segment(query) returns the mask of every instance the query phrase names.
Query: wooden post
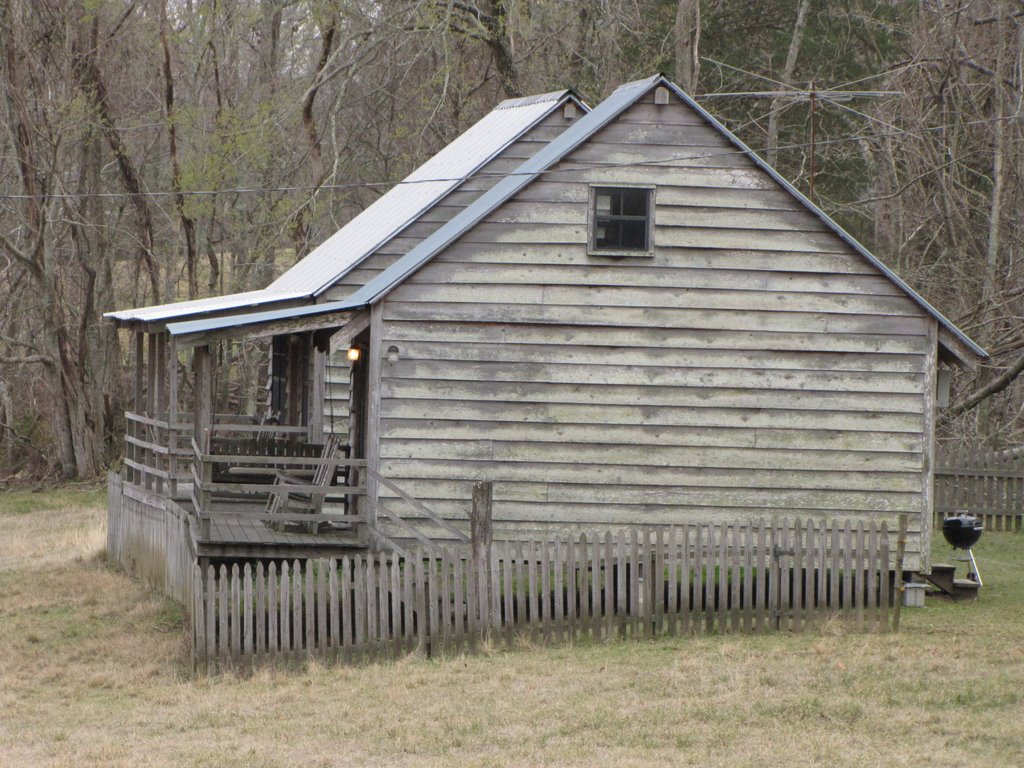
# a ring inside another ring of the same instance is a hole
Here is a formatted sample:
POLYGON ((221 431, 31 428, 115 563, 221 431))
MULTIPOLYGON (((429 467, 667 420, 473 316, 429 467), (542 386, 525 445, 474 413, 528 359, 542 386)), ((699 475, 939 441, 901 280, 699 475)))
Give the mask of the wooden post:
POLYGON ((179 417, 178 412, 179 406, 178 397, 179 393, 178 374, 178 352, 175 340, 170 337, 167 346, 168 383, 167 390, 168 397, 167 416, 168 423, 167 444, 168 450, 169 494, 171 498, 177 498, 177 491, 178 457, 175 452, 177 445, 177 429, 179 417))
POLYGON ((481 481, 474 484, 470 517, 470 527, 472 554, 475 563, 486 560, 492 540, 493 483, 489 481, 481 481))
MULTIPOLYGON (((145 415, 152 419, 157 418, 159 381, 158 372, 158 334, 150 332, 147 347, 147 382, 145 415)), ((147 469, 155 468, 158 462, 158 454, 150 448, 144 451, 145 458, 143 462, 147 469)), ((147 443, 158 443, 157 431, 155 426, 149 425, 145 431, 147 443)), ((152 473, 145 472, 144 485, 147 490, 153 489, 155 477, 152 473)))
POLYGON ((330 336, 319 332, 310 334, 310 364, 307 368, 307 374, 309 378, 306 397, 307 409, 308 438, 310 442, 317 443, 324 439, 324 426, 323 422, 325 395, 326 359, 329 352, 330 336))
MULTIPOLYGON (((495 584, 486 585, 485 581, 491 573, 490 560, 492 545, 493 482, 481 481, 474 484, 470 514, 470 520, 472 573, 481 575, 478 585, 479 590, 485 594, 489 594, 499 586, 495 584)), ((481 622, 486 623, 486 609, 481 601, 481 622)))
POLYGON ((299 426, 303 423, 304 407, 304 387, 306 382, 305 359, 305 339, 301 336, 289 335, 287 339, 286 347, 287 351, 286 406, 284 417, 284 423, 291 426, 299 426))
MULTIPOLYGON (((144 391, 143 378, 145 370, 145 334, 138 330, 135 334, 134 357, 135 365, 133 408, 134 414, 141 415, 144 411, 144 391)), ((128 454, 135 462, 141 464, 144 460, 143 453, 137 445, 131 445, 128 454)), ((142 440, 143 433, 138 421, 132 423, 130 433, 133 438, 142 440)), ((128 478, 136 484, 141 484, 142 480, 141 470, 136 468, 131 470, 128 478)))
MULTIPOLYGON (((204 453, 209 449, 208 436, 212 421, 213 382, 211 357, 209 345, 195 347, 193 360, 194 376, 194 391, 193 436, 196 443, 204 453)), ((208 495, 204 492, 195 495, 201 508, 195 511, 199 515, 201 536, 205 539, 210 535, 210 520, 205 514, 208 510, 208 495)), ((205 461, 195 468, 197 473, 206 483, 208 465, 205 461)))
POLYGON ((908 521, 906 513, 899 516, 897 548, 896 549, 894 603, 892 617, 892 631, 896 633, 899 629, 901 609, 905 593, 903 574, 903 567, 907 537, 908 521))
MULTIPOLYGON (((155 335, 157 367, 155 379, 157 389, 154 393, 155 409, 154 418, 167 421, 168 428, 154 427, 154 443, 161 446, 167 445, 167 437, 169 430, 168 395, 168 342, 169 334, 165 331, 155 335)), ((153 452, 154 465, 165 472, 169 470, 169 453, 166 457, 161 457, 158 451, 153 452)), ((155 485, 159 493, 167 493, 169 489, 167 481, 164 477, 156 476, 155 485)))
MULTIPOLYGON (((367 469, 380 474, 380 432, 382 367, 383 305, 379 302, 371 306, 370 315, 369 339, 366 364, 368 365, 367 378, 365 452, 367 469)), ((375 478, 368 473, 366 479, 366 491, 367 501, 362 506, 367 528, 376 528, 377 503, 379 495, 379 485, 375 478)), ((364 528, 363 537, 367 536, 364 528)))
POLYGON ((936 408, 935 400, 937 384, 938 322, 930 317, 928 322, 927 349, 925 361, 923 416, 922 490, 921 503, 922 512, 918 542, 919 560, 917 570, 930 571, 930 549, 934 510, 934 487, 936 408))

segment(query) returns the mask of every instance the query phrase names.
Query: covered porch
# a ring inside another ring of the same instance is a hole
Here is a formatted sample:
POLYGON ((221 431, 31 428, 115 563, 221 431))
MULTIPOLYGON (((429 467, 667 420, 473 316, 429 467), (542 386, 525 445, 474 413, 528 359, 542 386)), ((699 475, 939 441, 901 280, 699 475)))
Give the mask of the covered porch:
POLYGON ((261 558, 325 556, 393 543, 377 530, 376 469, 371 432, 373 341, 369 309, 312 306, 173 321, 121 323, 132 334, 134 354, 134 404, 126 416, 124 490, 153 504, 165 498, 187 514, 191 546, 196 558, 261 558), (347 358, 347 404, 328 424, 324 417, 326 371, 331 350, 347 358))

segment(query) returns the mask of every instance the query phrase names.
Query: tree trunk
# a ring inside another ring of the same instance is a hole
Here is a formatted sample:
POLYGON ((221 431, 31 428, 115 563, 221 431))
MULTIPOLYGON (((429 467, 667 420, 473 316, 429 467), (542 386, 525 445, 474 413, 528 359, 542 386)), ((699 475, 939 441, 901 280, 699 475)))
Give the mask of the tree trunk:
POLYGON ((674 32, 675 50, 676 79, 681 88, 689 94, 694 94, 697 88, 700 70, 700 58, 699 47, 701 27, 700 8, 700 0, 678 0, 674 32))
MULTIPOLYGON (((802 44, 810 0, 800 0, 783 70, 779 78, 785 85, 792 85, 794 74, 800 48, 802 44)), ((776 163, 779 138, 779 118, 787 103, 785 98, 774 98, 771 103, 768 124, 767 151, 766 155, 768 162, 772 164, 776 163)))

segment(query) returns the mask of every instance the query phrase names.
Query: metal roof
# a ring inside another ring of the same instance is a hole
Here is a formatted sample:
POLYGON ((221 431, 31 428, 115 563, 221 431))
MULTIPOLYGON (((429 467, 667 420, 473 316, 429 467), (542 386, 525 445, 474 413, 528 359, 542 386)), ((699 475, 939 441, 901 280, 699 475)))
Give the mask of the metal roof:
POLYGON ((285 291, 301 291, 313 295, 319 295, 368 256, 410 224, 537 123, 574 96, 571 90, 564 90, 533 96, 503 101, 473 126, 382 196, 270 285, 268 290, 285 291))
POLYGON ((154 306, 108 312, 103 316, 120 321, 156 322, 280 302, 314 298, 420 216, 539 122, 572 98, 585 113, 587 108, 570 89, 503 101, 460 136, 386 193, 269 286, 260 290, 154 306))
POLYGON ((173 318, 255 306, 282 301, 295 300, 305 298, 305 294, 298 292, 281 292, 264 290, 253 291, 139 308, 107 312, 103 316, 120 321, 154 322, 173 318))
POLYGON ((175 337, 203 333, 235 327, 268 323, 280 320, 287 320, 362 308, 348 299, 344 300, 291 308, 262 311, 258 312, 171 323, 167 325, 168 332, 175 337))
POLYGON ((663 86, 669 89, 808 209, 845 242, 882 272, 943 327, 980 357, 988 357, 987 353, 832 219, 677 86, 659 73, 648 78, 622 85, 612 94, 497 184, 404 256, 351 295, 347 300, 357 305, 369 304, 377 301, 433 257, 549 168, 583 143, 654 87, 663 86))

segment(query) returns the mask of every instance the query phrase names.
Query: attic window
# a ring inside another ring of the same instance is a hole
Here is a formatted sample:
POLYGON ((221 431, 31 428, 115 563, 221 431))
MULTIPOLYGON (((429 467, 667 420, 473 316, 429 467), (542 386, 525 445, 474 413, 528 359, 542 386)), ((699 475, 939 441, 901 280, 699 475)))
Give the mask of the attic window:
POLYGON ((645 187, 592 187, 593 208, 591 221, 590 250, 593 254, 607 255, 640 255, 648 253, 651 248, 652 189, 645 187))

